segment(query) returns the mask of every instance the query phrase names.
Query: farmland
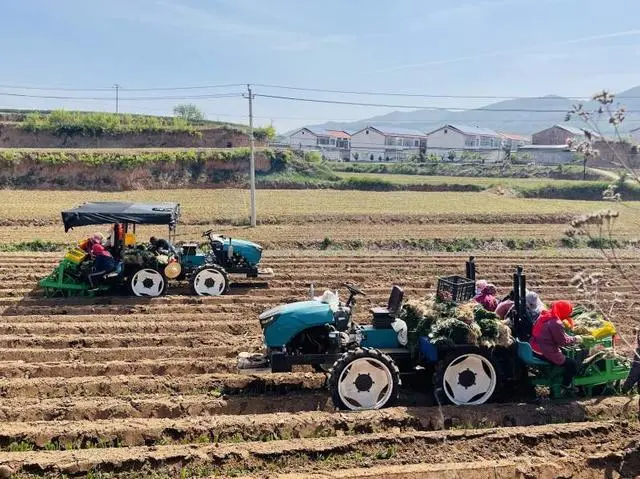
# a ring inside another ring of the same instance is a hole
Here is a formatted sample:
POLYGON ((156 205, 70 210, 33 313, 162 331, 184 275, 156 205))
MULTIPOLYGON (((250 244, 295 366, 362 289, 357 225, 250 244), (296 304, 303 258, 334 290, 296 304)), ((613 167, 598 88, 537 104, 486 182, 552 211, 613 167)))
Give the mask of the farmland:
MULTIPOLYGON (((499 471, 507 478, 526 473, 555 475, 588 468, 594 475, 608 467, 625 472, 635 470, 638 451, 629 448, 629 440, 640 432, 633 418, 637 399, 627 397, 552 406, 498 404, 472 408, 434 408, 430 394, 419 388, 402 394, 400 406, 382 411, 342 414, 334 413, 323 389, 324 375, 302 370, 293 373, 262 376, 237 374, 234 359, 239 351, 257 351, 260 347, 260 329, 255 315, 266 308, 304 295, 309 281, 321 289, 349 279, 359 284, 370 294, 360 305, 358 320, 365 321, 368 306, 384 302, 391 282, 399 282, 411 298, 431 292, 435 275, 460 271, 464 257, 447 255, 393 254, 365 255, 268 252, 265 264, 278 272, 266 288, 239 283, 228 297, 196 298, 175 294, 157 299, 107 298, 100 300, 45 300, 32 285, 53 267, 58 254, 15 254, 2 256, 0 350, 3 399, 0 410, 3 426, 0 436, 0 462, 22 477, 44 474, 63 474, 73 477, 140 477, 272 476, 278 474, 344 474, 337 477, 392 477, 401 473, 431 474, 458 471, 458 477, 486 477, 499 471), (561 428, 551 423, 565 421, 561 428), (558 454, 559 441, 564 454, 558 454)), ((595 254, 569 253, 554 257, 526 255, 482 255, 477 259, 482 275, 495 281, 501 291, 507 290, 513 265, 525 263, 530 282, 547 300, 563 297, 580 299, 580 295, 566 283, 580 268, 607 269, 607 264, 595 254)), ((615 309, 615 321, 628 337, 638 308, 627 302, 615 309)), ((634 293, 615 279, 601 295, 604 304, 612 300, 614 289, 626 300, 634 293)), ((632 257, 624 260, 635 278, 640 262, 632 257)))
MULTIPOLYGON (((111 296, 62 300, 44 298, 35 283, 55 266, 61 253, 0 252, 0 310, 4 319, 0 325, 0 472, 8 469, 19 479, 45 476, 94 478, 257 477, 460 477, 602 477, 608 470, 630 478, 639 468, 637 397, 614 397, 539 405, 522 398, 504 397, 499 403, 467 408, 439 407, 424 384, 406 384, 396 408, 347 414, 335 412, 324 387, 326 376, 302 366, 290 374, 238 374, 236 354, 261 351, 261 330, 256 316, 269 307, 307 297, 310 282, 317 292, 350 281, 362 287, 368 295, 359 302, 355 320, 369 322, 368 309, 386 302, 391 284, 400 284, 409 299, 433 293, 437 275, 462 273, 466 256, 475 254, 480 276, 494 281, 501 294, 508 292, 515 265, 524 265, 529 285, 547 301, 558 299, 585 301, 585 296, 568 284, 573 275, 584 270, 604 273, 605 279, 596 299, 608 311, 625 339, 630 340, 639 312, 634 287, 616 274, 596 249, 555 249, 571 217, 612 205, 587 201, 539 200, 511 197, 487 191, 473 193, 396 191, 386 192, 319 190, 258 190, 259 227, 247 229, 248 191, 235 189, 179 189, 117 192, 4 190, 0 211, 0 245, 7 248, 20 242, 43 241, 68 244, 94 230, 85 227, 64 234, 58 212, 87 200, 179 201, 183 211, 178 239, 197 239, 209 226, 235 237, 253 239, 267 246, 263 265, 276 273, 268 282, 237 279, 229 295, 210 298, 188 296, 186 285, 176 285, 167 296, 150 299, 111 296), (438 253, 436 242, 458 241, 465 254, 438 253), (493 244, 510 238, 541 250, 507 251, 506 243, 493 244), (436 251, 424 253, 428 239, 436 251)), ((640 214, 638 202, 615 205, 622 213, 615 230, 623 239, 636 238, 640 214)), ((632 283, 640 279, 640 263, 634 248, 619 252, 623 266, 632 283)), ((161 229, 143 228, 142 238, 161 229)))
MULTIPOLYGON (((76 240, 89 231, 81 229, 65 234, 59 223, 59 211, 87 200, 178 201, 182 206, 182 226, 178 229, 183 238, 194 238, 209 225, 217 225, 221 232, 260 241, 272 248, 294 248, 316 245, 326 238, 339 242, 360 241, 365 245, 392 247, 396 241, 427 239, 539 239, 559 243, 572 216, 593 212, 613 205, 586 201, 540 200, 506 197, 491 192, 469 193, 445 192, 382 192, 315 190, 258 190, 257 194, 260 225, 257 229, 246 229, 249 196, 247 190, 227 189, 194 189, 190 190, 156 190, 115 193, 69 191, 62 192, 48 191, 5 190, 0 208, 0 218, 4 227, 0 229, 0 245, 38 240, 62 243, 76 240), (36 197, 37 201, 24 200, 36 197)), ((640 202, 626 202, 615 206, 622 214, 616 225, 616 233, 620 238, 632 240, 638 237, 640 214, 640 202)))

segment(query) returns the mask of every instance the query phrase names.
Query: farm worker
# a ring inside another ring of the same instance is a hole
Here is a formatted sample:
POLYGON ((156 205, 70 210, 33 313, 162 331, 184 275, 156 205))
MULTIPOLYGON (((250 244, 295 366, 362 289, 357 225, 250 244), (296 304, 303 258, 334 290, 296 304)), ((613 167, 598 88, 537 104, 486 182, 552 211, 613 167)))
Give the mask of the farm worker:
POLYGON ((116 263, 110 252, 100 243, 96 243, 92 246, 91 253, 94 258, 94 262, 93 271, 88 277, 91 288, 95 288, 96 286, 94 279, 99 278, 115 270, 116 268, 116 263))
POLYGON ((535 323, 543 310, 545 310, 545 307, 538 295, 538 294, 532 291, 527 291, 526 296, 526 307, 527 311, 533 323, 535 323))
POLYGON ((571 316, 573 309, 572 304, 568 301, 557 301, 552 303, 551 310, 546 310, 542 312, 533 327, 530 343, 533 351, 537 356, 563 368, 563 373, 562 386, 566 389, 570 388, 573 378, 577 372, 578 366, 575 360, 564 355, 560 348, 572 345, 579 344, 583 341, 581 336, 569 336, 565 333, 563 321, 571 316))
POLYGON ((507 317, 509 313, 514 306, 514 302, 511 300, 506 300, 499 303, 495 310, 495 314, 497 315, 499 319, 506 322, 511 323, 511 322, 507 317))
POLYGON ((476 282, 475 294, 476 296, 480 294, 482 291, 482 289, 488 285, 488 282, 485 280, 480 280, 476 282))
POLYGON ((151 245, 151 251, 156 252, 162 250, 173 254, 177 254, 175 249, 172 244, 168 241, 164 239, 160 238, 156 238, 155 236, 152 236, 149 241, 151 245))
POLYGON ((79 243, 79 247, 85 251, 85 252, 90 253, 93 245, 99 243, 101 244, 104 238, 102 234, 98 232, 91 234, 88 238, 79 243))
POLYGON ((492 284, 487 284, 481 291, 479 295, 474 298, 482 307, 488 311, 494 312, 498 305, 498 301, 495 295, 497 292, 496 287, 492 284))

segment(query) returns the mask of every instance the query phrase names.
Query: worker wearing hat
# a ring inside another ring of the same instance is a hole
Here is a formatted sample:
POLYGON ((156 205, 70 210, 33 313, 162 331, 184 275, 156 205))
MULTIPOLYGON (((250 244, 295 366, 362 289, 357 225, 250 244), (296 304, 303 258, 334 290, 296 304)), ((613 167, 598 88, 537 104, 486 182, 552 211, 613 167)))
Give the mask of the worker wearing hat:
POLYGON ((571 302, 567 301, 557 301, 551 304, 551 310, 542 312, 533 327, 530 343, 533 351, 535 355, 556 365, 563 368, 562 386, 566 389, 570 389, 574 378, 578 369, 578 363, 573 359, 564 355, 561 348, 582 343, 582 337, 578 336, 570 336, 565 333, 563 321, 570 321, 573 308, 571 302))

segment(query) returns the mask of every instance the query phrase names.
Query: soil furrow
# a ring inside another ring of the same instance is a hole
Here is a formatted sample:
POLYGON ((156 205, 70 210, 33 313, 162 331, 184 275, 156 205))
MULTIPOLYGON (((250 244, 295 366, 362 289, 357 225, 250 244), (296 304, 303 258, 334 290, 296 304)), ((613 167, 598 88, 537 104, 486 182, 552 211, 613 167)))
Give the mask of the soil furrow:
POLYGON ((141 376, 131 375, 104 377, 37 378, 29 379, 0 379, 0 398, 50 398, 100 396, 128 396, 136 394, 193 394, 210 393, 218 395, 225 394, 273 393, 277 394, 310 389, 322 389, 326 380, 324 374, 302 373, 292 373, 288 374, 266 374, 262 375, 238 374, 211 374, 170 376, 141 376))
POLYGON ((516 409, 511 405, 500 405, 496 407, 462 408, 449 407, 437 408, 393 408, 377 411, 342 413, 311 411, 291 413, 274 412, 270 414, 205 416, 177 418, 116 418, 87 420, 19 423, 4 422, 0 437, 0 450, 9 450, 16 441, 31 449, 78 449, 113 446, 132 446, 192 443, 245 442, 284 439, 325 437, 379 433, 387 431, 426 431, 456 428, 474 429, 501 426, 520 426, 543 425, 562 419, 566 423, 583 421, 597 417, 601 421, 609 419, 629 419, 637 415, 629 398, 609 398, 604 405, 593 401, 552 405, 541 411, 537 405, 525 404, 516 409))
POLYGON ((259 474, 320 471, 379 465, 432 464, 455 462, 513 460, 518 459, 526 463, 530 460, 545 461, 570 459, 576 461, 612 461, 618 456, 614 471, 625 474, 640 462, 636 456, 640 451, 640 445, 637 440, 640 429, 637 424, 609 422, 567 424, 561 430, 554 426, 538 426, 428 432, 400 432, 323 438, 284 440, 230 444, 176 445, 120 448, 116 447, 67 451, 0 452, 0 464, 8 466, 14 472, 45 474, 49 473, 76 476, 98 471, 126 473, 151 471, 170 473, 189 476, 194 474, 184 468, 197 468, 200 476, 206 475, 205 470, 222 475, 259 474))

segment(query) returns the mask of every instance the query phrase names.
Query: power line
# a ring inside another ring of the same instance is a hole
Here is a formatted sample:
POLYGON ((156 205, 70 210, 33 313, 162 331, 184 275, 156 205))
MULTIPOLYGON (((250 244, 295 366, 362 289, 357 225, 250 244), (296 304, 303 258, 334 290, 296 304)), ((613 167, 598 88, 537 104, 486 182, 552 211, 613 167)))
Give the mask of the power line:
MULTIPOLYGON (((542 113, 567 113, 567 109, 530 109, 508 108, 493 108, 481 107, 473 108, 451 107, 438 107, 422 105, 391 104, 358 102, 335 100, 295 97, 255 93, 254 96, 259 97, 284 100, 292 101, 316 103, 374 107, 391 108, 414 109, 419 109, 437 111, 448 111, 452 112, 459 111, 479 111, 502 112, 542 113)), ((637 113, 637 111, 629 111, 628 109, 627 113, 637 113)))
MULTIPOLYGON (((265 88, 290 90, 351 95, 403 97, 416 98, 463 99, 478 99, 499 100, 522 99, 562 101, 567 100, 589 100, 592 95, 578 96, 529 96, 507 95, 469 95, 447 94, 407 93, 400 92, 332 89, 322 88, 260 83, 253 83, 254 86, 265 88)), ((185 86, 163 87, 125 88, 120 89, 130 91, 172 91, 243 87, 247 83, 229 83, 227 84, 220 84, 185 86)), ((0 85, 0 88, 9 89, 51 91, 86 92, 111 91, 113 88, 105 87, 84 88, 66 87, 25 86, 17 85, 0 85)), ((627 96, 623 99, 640 99, 636 96, 632 97, 627 96)))
POLYGON ((363 91, 343 90, 300 87, 289 86, 269 84, 255 84, 255 86, 266 88, 280 89, 300 91, 331 93, 370 96, 412 97, 417 98, 463 99, 488 99, 497 100, 520 99, 534 99, 557 100, 584 100, 588 97, 566 97, 546 96, 542 97, 538 96, 512 96, 506 95, 502 96, 494 95, 456 95, 434 94, 421 94, 372 91, 363 91))
MULTIPOLYGON (((122 101, 173 100, 204 99, 242 97, 242 93, 239 92, 235 93, 211 94, 180 96, 154 96, 132 97, 120 97, 118 101, 122 101)), ((113 97, 107 96, 97 97, 75 96, 51 95, 39 95, 16 93, 0 92, 0 96, 4 96, 30 98, 50 99, 71 100, 84 100, 101 101, 106 100, 113 101, 113 97)), ((119 90, 123 90, 120 86, 119 90)))
MULTIPOLYGON (((232 84, 224 84, 210 85, 192 86, 170 87, 129 88, 121 88, 122 90, 131 91, 165 91, 186 90, 209 89, 221 88, 238 87, 245 86, 241 83, 236 83, 232 84)), ((109 91, 113 88, 82 88, 60 87, 19 86, 14 85, 0 85, 0 88, 9 89, 27 90, 50 91, 88 92, 109 91)))

